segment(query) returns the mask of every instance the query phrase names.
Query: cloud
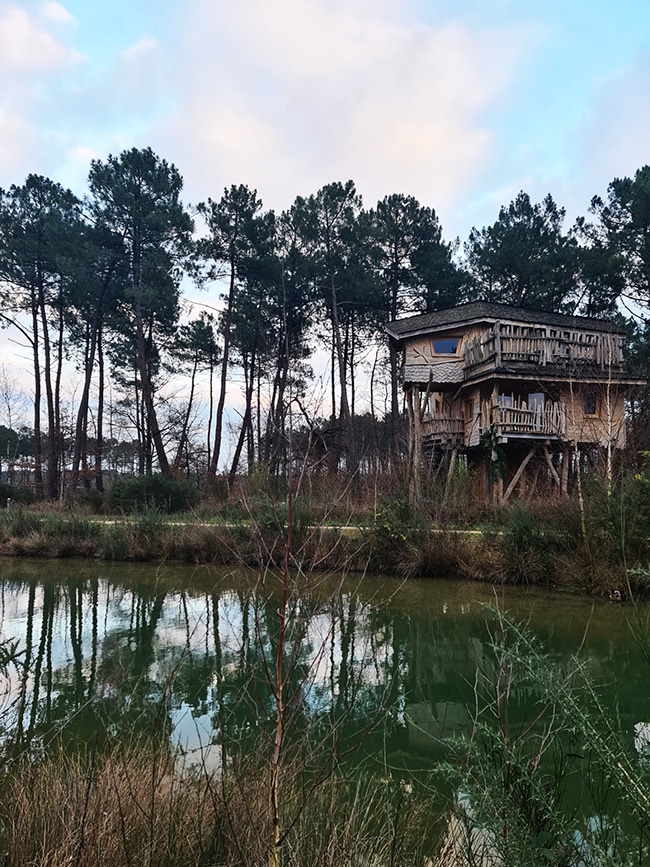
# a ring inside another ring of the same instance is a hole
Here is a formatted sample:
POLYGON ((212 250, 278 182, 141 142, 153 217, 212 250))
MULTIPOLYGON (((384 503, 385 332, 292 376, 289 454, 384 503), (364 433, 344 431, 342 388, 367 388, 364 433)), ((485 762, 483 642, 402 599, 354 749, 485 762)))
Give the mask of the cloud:
MULTIPOLYGON (((2 3, 0 7, 0 44, 2 48, 0 55, 0 70, 3 75, 13 75, 36 74, 61 70, 80 58, 79 54, 66 46, 52 35, 38 18, 17 5, 2 3)), ((9 81, 10 85, 16 82, 9 81)))
POLYGON ((151 35, 145 34, 114 57, 113 62, 94 79, 85 83, 66 103, 66 108, 72 118, 76 116, 84 129, 93 125, 104 134, 108 131, 114 133, 121 128, 131 130, 149 124, 158 107, 167 104, 167 72, 163 51, 158 41, 151 35))
POLYGON ((67 25, 76 24, 76 18, 61 4, 52 0, 51 2, 47 2, 43 5, 42 10, 43 17, 59 24, 67 25))
MULTIPOLYGON (((25 164, 25 158, 34 156, 32 143, 34 135, 34 131, 31 125, 25 119, 0 109, 0 167, 11 170, 25 164)), ((6 183, 12 180, 22 180, 22 178, 11 177, 8 171, 6 183)))
POLYGON ((632 176, 636 170, 650 162, 650 115, 648 111, 648 94, 650 90, 650 54, 647 50, 639 54, 626 66, 617 70, 601 80, 595 90, 593 100, 582 127, 578 141, 579 159, 584 171, 588 172, 591 182, 597 179, 603 187, 599 190, 592 190, 592 195, 599 193, 604 194, 606 185, 615 178, 625 175, 632 176))
MULTIPOLYGON (((21 182, 28 172, 46 172, 57 145, 51 131, 42 127, 43 118, 50 112, 59 82, 81 60, 81 55, 51 33, 39 15, 17 5, 0 1, 0 75, 4 83, 0 95, 0 184, 4 186, 14 182, 21 182)), ((56 4, 46 4, 43 10, 45 18, 51 20, 56 14, 58 22, 62 21, 64 9, 56 4)))
POLYGON ((170 140, 178 167, 191 166, 185 173, 191 196, 219 195, 224 185, 242 182, 258 188, 268 207, 287 207, 296 195, 313 193, 322 183, 353 177, 369 205, 390 192, 409 192, 439 210, 465 195, 491 160, 495 143, 488 116, 508 90, 527 42, 520 29, 477 30, 452 19, 436 27, 417 22, 409 3, 352 0, 243 0, 234 4, 215 4, 206 0, 190 0, 179 42, 177 94, 178 110, 156 134, 170 140))

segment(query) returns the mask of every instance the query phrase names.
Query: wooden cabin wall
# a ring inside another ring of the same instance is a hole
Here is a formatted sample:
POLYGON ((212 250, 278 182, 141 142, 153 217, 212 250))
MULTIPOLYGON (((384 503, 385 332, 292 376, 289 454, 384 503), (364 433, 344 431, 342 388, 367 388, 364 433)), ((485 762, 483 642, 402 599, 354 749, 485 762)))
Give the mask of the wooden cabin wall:
POLYGON ((622 391, 614 386, 597 383, 587 385, 583 383, 579 385, 561 384, 560 400, 567 408, 567 421, 566 440, 571 442, 592 443, 605 447, 611 442, 612 448, 623 449, 626 444, 626 427, 624 397, 622 391), (587 391, 595 395, 597 406, 597 415, 589 415, 585 413, 584 401, 587 391))

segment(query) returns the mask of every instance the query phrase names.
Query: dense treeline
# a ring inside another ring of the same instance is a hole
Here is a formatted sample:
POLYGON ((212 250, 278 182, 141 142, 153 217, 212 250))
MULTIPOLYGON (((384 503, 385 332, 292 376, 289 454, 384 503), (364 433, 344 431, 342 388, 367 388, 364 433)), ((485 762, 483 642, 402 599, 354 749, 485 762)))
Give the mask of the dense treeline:
MULTIPOLYGON (((383 343, 383 324, 393 318, 481 299, 562 312, 611 316, 631 301, 641 311, 650 303, 650 166, 610 184, 605 199, 593 198, 588 216, 565 229, 565 211, 549 196, 535 204, 524 191, 500 210, 494 225, 472 230, 466 243, 445 241, 437 214, 411 197, 394 193, 366 210, 352 181, 331 183, 279 214, 266 210, 254 190, 240 184, 190 209, 181 199, 182 179, 177 169, 148 149, 135 149, 91 163, 87 195, 82 199, 45 177, 30 175, 23 185, 0 191, 0 318, 28 348, 32 362, 33 417, 28 436, 36 484, 47 499, 72 498, 80 482, 102 491, 105 473, 121 443, 131 441, 133 473, 158 471, 168 478, 191 473, 208 482, 226 467, 230 479, 245 467, 263 466, 272 474, 283 474, 288 454, 308 452, 331 471, 390 465, 402 452, 403 428, 396 358, 383 343), (206 290, 204 309, 194 317, 180 295, 184 281, 193 280, 206 290), (65 397, 66 364, 75 364, 81 378, 71 407, 65 397), (233 413, 227 391, 234 377, 241 381, 243 400, 233 413), (328 374, 316 377, 312 368, 315 357, 328 374), (181 397, 172 393, 183 377, 181 397)), ((645 369, 647 332, 629 320, 635 363, 645 369)), ((634 413, 645 412, 641 400, 634 413)))

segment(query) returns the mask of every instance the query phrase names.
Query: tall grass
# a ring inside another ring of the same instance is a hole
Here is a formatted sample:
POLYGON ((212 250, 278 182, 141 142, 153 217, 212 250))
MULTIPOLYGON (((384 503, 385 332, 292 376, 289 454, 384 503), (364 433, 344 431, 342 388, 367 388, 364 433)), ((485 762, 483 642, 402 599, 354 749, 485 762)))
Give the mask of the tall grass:
MULTIPOLYGON (((0 856, 5 867, 23 867, 28 864, 52 867, 141 867, 176 867, 193 864, 208 867, 261 867, 268 863, 266 780, 254 764, 231 769, 223 777, 201 768, 182 774, 174 761, 148 746, 82 758, 58 751, 39 763, 18 762, 5 773, 0 784, 0 856)), ((309 804, 288 834, 283 849, 283 866, 292 867, 367 867, 372 864, 402 866, 423 865, 432 847, 425 806, 412 799, 399 804, 399 790, 376 778, 361 778, 352 783, 337 773, 310 796, 309 804)), ((286 799, 303 800, 306 791, 298 784, 284 791, 286 799)))

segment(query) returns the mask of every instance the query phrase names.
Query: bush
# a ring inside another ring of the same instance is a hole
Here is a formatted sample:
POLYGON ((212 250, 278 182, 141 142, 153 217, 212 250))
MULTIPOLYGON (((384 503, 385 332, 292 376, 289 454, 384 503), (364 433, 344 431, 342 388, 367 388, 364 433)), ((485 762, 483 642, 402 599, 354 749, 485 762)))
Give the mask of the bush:
POLYGON ((134 512, 149 509, 155 509, 168 514, 189 510, 199 503, 199 492, 194 484, 187 481, 167 479, 160 475, 143 475, 116 481, 109 490, 107 496, 107 502, 111 508, 124 512, 134 512))
POLYGON ((92 514, 100 514, 104 508, 105 498, 103 493, 94 488, 87 489, 82 487, 75 493, 75 501, 77 506, 92 514))
POLYGON ((35 499, 34 492, 29 488, 22 486, 18 486, 5 483, 0 483, 0 507, 3 508, 7 507, 8 503, 24 505, 31 504, 35 499))
POLYGON ((420 544, 425 533, 426 523, 421 515, 406 498, 389 499, 380 503, 374 517, 374 524, 369 533, 369 540, 371 548, 370 568, 377 572, 403 574, 403 565, 412 546, 420 544))

